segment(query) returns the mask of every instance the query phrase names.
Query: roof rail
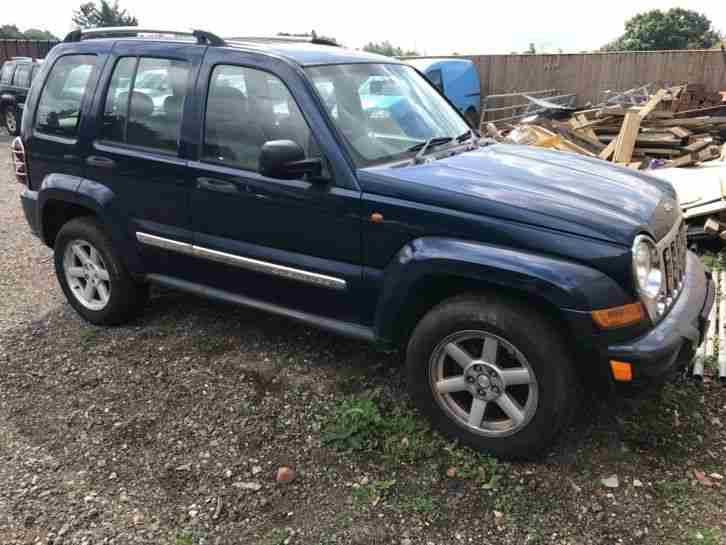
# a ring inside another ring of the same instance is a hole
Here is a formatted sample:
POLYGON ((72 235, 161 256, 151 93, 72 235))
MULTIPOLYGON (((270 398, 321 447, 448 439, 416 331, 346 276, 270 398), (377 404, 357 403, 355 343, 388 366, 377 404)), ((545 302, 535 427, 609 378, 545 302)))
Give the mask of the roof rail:
POLYGON ((243 36, 223 38, 229 42, 250 42, 273 43, 311 43, 319 45, 324 45, 339 46, 339 44, 331 40, 315 37, 293 36, 283 36, 277 35, 275 36, 243 36))
POLYGON ((90 38, 117 37, 136 37, 141 34, 158 35, 168 35, 190 37, 196 38, 197 43, 201 45, 220 46, 226 45, 225 41, 214 34, 203 30, 182 31, 151 29, 131 26, 133 27, 107 27, 87 29, 77 29, 71 32, 64 38, 63 42, 78 42, 90 38))

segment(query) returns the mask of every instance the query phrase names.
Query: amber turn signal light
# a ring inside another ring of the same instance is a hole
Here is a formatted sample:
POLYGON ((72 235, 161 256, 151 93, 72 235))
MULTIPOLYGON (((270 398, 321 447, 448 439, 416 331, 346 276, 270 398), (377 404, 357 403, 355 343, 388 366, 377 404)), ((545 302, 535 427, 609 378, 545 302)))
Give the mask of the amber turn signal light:
POLYGON ((632 368, 630 363, 614 360, 610 360, 610 364, 613 376, 616 381, 623 382, 628 382, 632 380, 632 368))
POLYGON ((644 317, 643 306, 639 303, 634 303, 616 307, 593 311, 591 313, 593 319, 598 326, 605 329, 630 325, 641 321, 644 317))

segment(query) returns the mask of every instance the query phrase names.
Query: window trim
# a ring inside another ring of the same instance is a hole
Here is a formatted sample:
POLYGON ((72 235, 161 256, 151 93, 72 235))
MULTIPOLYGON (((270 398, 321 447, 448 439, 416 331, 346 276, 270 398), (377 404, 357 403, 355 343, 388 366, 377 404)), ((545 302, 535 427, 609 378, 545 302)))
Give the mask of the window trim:
POLYGON ((38 98, 35 102, 32 118, 32 133, 33 137, 49 141, 70 145, 76 145, 79 139, 81 130, 82 117, 88 101, 93 99, 93 93, 87 93, 85 88, 79 106, 79 112, 78 129, 77 134, 72 137, 68 137, 50 134, 42 131, 37 128, 37 116, 39 107, 45 90, 55 67, 60 60, 69 57, 94 57, 95 61, 92 67, 86 84, 86 88, 91 81, 94 74, 94 70, 100 70, 99 65, 99 60, 100 56, 96 53, 78 52, 72 52, 64 55, 60 55, 54 60, 52 65, 45 76, 38 94, 38 98))
MULTIPOLYGON (((203 165, 211 165, 225 167, 239 172, 256 174, 265 180, 276 181, 290 181, 266 177, 257 170, 244 168, 238 165, 234 165, 206 158, 204 152, 206 140, 208 104, 212 82, 216 69, 221 66, 254 70, 268 74, 280 81, 292 99, 307 127, 310 134, 321 153, 321 159, 325 165, 327 161, 319 142, 303 109, 286 81, 272 70, 248 63, 230 62, 215 62, 209 69, 209 76, 205 84, 202 108, 201 133, 197 151, 197 162, 203 165)), ((332 168, 327 166, 330 176, 330 184, 335 184, 332 168)), ((297 180, 309 184, 303 179, 297 180)))

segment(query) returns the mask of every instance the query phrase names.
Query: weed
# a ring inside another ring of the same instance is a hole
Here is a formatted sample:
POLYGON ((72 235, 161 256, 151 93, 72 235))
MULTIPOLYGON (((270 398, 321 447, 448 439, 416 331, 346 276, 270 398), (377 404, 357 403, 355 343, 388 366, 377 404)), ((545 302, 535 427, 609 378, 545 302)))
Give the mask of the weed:
POLYGON ((195 541, 192 532, 185 530, 180 530, 176 532, 174 539, 174 545, 194 545, 195 541))
POLYGON ((375 481, 370 484, 360 486, 353 489, 353 504, 360 510, 366 510, 371 507, 375 507, 384 501, 390 494, 396 483, 396 480, 385 480, 381 481, 375 481))
POLYGON ((283 545, 285 541, 289 536, 289 531, 284 529, 274 528, 266 533, 258 543, 257 545, 283 545))
POLYGON ((686 543, 689 545, 717 545, 721 543, 720 538, 721 534, 718 529, 707 529, 695 530, 689 532, 686 543))
POLYGON ((467 480, 473 480, 481 484, 482 488, 487 490, 495 488, 500 477, 498 471, 498 461, 494 458, 461 446, 457 444, 450 444, 445 447, 445 450, 448 454, 448 466, 454 468, 455 472, 455 477, 467 480))
POLYGON ((87 346, 93 343, 99 335, 99 329, 95 327, 89 326, 85 326, 81 328, 79 333, 81 342, 83 345, 87 346))
POLYGON ((371 450, 377 447, 379 443, 379 437, 382 418, 377 405, 373 400, 365 396, 355 396, 344 401, 326 425, 323 431, 322 440, 323 444, 333 446, 341 450, 347 450, 360 451, 371 450))
POLYGON ((434 500, 428 496, 422 496, 412 496, 404 497, 401 502, 401 508, 405 511, 415 514, 420 519, 424 522, 429 523, 433 522, 439 517, 439 513, 437 509, 434 500))
POLYGON ((382 426, 383 440, 382 438, 384 456, 391 462, 405 464, 413 464, 432 457, 441 447, 441 442, 433 433, 428 425, 413 414, 398 409, 389 417, 385 418, 382 426))

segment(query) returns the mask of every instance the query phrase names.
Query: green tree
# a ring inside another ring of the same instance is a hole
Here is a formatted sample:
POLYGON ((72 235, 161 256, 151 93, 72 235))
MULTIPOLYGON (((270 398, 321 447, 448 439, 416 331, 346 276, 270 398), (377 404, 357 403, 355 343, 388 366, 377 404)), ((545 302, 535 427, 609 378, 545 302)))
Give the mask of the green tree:
POLYGON ((529 48, 523 53, 528 54, 532 54, 532 55, 537 53, 537 51, 534 43, 530 43, 529 46, 529 48))
POLYGON ((43 30, 31 28, 24 31, 25 38, 36 40, 45 40, 58 41, 58 37, 57 37, 47 30, 43 30))
POLYGON ((711 22, 706 16, 695 11, 678 8, 673 8, 667 11, 662 11, 657 9, 641 13, 626 21, 624 34, 612 42, 605 45, 601 50, 608 51, 626 50, 637 51, 695 49, 708 49, 719 43, 721 39, 720 33, 713 27, 711 22))
POLYGON ((96 2, 91 1, 81 4, 78 10, 74 10, 73 15, 73 23, 81 28, 113 27, 120 26, 138 26, 138 19, 120 8, 118 4, 118 0, 114 0, 113 5, 107 0, 99 0, 96 2))
POLYGON ((9 39, 15 39, 24 37, 23 33, 20 31, 16 25, 6 24, 4 25, 0 25, 0 38, 9 39))
POLYGON ((376 42, 369 42, 363 46, 363 50, 371 53, 375 53, 391 57, 410 56, 419 56, 418 52, 414 50, 405 50, 400 47, 392 45, 390 41, 386 40, 380 43, 376 42))

